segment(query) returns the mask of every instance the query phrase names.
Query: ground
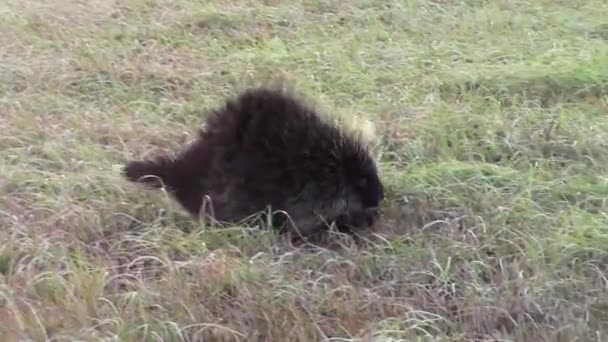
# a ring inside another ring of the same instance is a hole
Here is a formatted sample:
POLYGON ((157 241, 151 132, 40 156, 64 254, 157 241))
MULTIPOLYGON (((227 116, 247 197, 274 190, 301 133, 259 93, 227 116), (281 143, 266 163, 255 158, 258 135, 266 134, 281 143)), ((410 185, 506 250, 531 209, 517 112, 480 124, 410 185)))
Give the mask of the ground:
POLYGON ((339 341, 429 340, 598 341, 608 339, 608 79, 608 3, 604 0, 401 0, 289 1, 47 0, 5 0, 0 5, 0 340, 40 340, 339 341), (125 160, 180 146, 199 125, 205 112, 247 85, 281 74, 330 112, 363 116, 375 125, 375 148, 387 194, 380 226, 368 243, 356 243, 345 237, 336 237, 333 246, 293 246, 269 231, 237 226, 223 229, 192 223, 162 192, 148 192, 123 181, 117 171, 125 160))

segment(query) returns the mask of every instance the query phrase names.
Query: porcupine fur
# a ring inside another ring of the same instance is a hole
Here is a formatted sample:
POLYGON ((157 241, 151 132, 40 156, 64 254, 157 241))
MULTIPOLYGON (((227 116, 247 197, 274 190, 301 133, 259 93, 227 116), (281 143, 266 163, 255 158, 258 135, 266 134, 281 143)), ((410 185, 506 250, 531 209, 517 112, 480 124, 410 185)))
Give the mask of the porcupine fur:
POLYGON ((166 155, 146 160, 129 160, 123 170, 123 175, 131 182, 142 183, 154 188, 164 187, 195 219, 207 214, 221 222, 235 222, 270 208, 274 212, 283 215, 273 215, 273 221, 277 229, 291 228, 303 236, 316 233, 334 223, 339 230, 358 229, 372 225, 378 219, 378 208, 384 197, 384 189, 374 160, 360 133, 343 129, 336 121, 328 120, 298 97, 282 89, 251 88, 228 100, 220 107, 208 113, 204 127, 199 131, 195 140, 175 156, 166 155), (202 205, 206 197, 211 203, 202 205), (201 208, 211 209, 203 213, 201 208))

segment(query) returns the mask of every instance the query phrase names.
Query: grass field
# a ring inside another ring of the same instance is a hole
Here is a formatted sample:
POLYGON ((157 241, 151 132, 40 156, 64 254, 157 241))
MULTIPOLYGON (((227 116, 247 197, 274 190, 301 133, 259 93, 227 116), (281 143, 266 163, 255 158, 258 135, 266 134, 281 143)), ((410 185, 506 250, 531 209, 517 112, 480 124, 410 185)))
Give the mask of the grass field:
POLYGON ((608 341, 608 3, 604 0, 390 0, 236 1, 100 0, 2 0, 0 10, 0 341, 158 341, 394 341, 399 340, 608 341), (379 236, 364 246, 336 236, 342 247, 293 246, 266 230, 197 228, 163 192, 151 193, 124 182, 117 171, 124 160, 178 147, 199 126, 204 111, 220 104, 225 97, 274 74, 284 74, 327 111, 366 117, 375 125, 380 166, 387 193, 379 236))

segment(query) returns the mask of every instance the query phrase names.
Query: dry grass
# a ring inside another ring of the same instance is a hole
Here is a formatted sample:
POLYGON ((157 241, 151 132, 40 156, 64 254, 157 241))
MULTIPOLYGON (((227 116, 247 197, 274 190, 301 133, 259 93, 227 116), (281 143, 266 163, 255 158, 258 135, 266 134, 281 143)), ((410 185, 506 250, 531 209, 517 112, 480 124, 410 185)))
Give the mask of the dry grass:
POLYGON ((377 1, 212 1, 205 5, 192 1, 145 1, 9 0, 0 4, 0 335, 0 341, 45 340, 329 341, 446 340, 542 341, 602 341, 608 339, 608 181, 608 45, 605 22, 608 6, 603 0, 377 1), (116 168, 131 154, 139 156, 179 145, 201 123, 201 113, 248 84, 278 73, 287 74, 299 89, 345 115, 362 115, 375 124, 382 172, 388 191, 380 233, 369 244, 357 245, 345 237, 335 237, 333 247, 292 246, 267 230, 199 227, 182 216, 170 200, 124 183, 116 168))

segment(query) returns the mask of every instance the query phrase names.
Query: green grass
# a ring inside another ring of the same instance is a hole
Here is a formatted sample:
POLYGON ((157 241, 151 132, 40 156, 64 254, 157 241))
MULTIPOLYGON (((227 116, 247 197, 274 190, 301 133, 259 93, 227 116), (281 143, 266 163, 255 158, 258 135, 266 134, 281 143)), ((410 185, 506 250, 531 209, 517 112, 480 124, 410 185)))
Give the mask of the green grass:
POLYGON ((602 341, 608 338, 608 69, 607 2, 600 0, 333 1, 196 1, 134 0, 129 1, 11 0, 0 3, 0 341, 32 340, 349 341, 423 340, 602 341), (279 73, 289 76, 298 89, 319 100, 325 110, 366 116, 376 127, 378 157, 388 196, 377 238, 362 246, 337 237, 333 247, 292 247, 273 233, 236 227, 229 229, 200 228, 188 220, 166 196, 126 184, 117 171, 126 158, 180 146, 202 121, 201 114, 244 87, 279 73))

